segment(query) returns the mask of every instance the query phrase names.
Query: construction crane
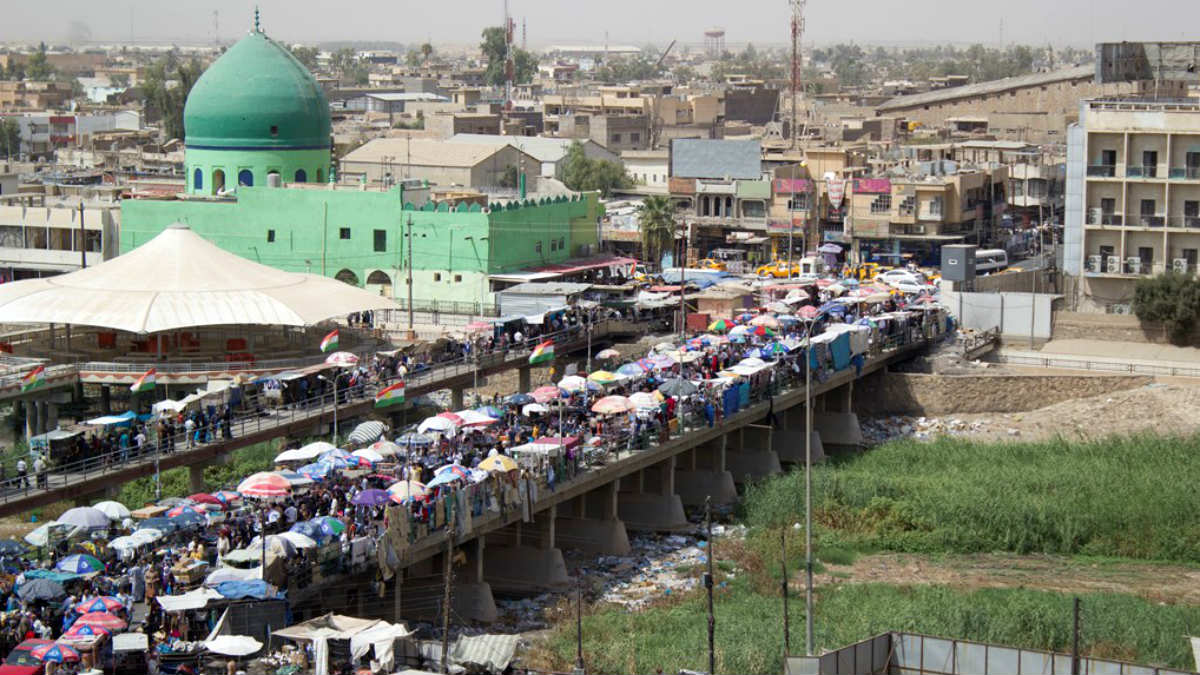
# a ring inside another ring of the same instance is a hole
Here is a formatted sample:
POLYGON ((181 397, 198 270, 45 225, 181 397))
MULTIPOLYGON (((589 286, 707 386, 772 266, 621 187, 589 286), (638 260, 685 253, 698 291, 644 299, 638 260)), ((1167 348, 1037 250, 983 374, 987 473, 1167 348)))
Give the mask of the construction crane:
MULTIPOLYGON (((660 91, 655 94, 654 103, 654 109, 651 124, 651 136, 648 148, 652 150, 657 146, 663 124, 660 115, 660 101, 663 93, 660 91)), ((656 74, 675 45, 677 41, 673 39, 668 46, 659 57, 653 69, 656 74)))
POLYGON ((791 77, 791 122, 790 135, 792 148, 796 148, 798 135, 797 126, 798 91, 800 84, 801 60, 801 43, 805 25, 804 12, 808 0, 788 0, 792 10, 791 31, 792 44, 791 77))

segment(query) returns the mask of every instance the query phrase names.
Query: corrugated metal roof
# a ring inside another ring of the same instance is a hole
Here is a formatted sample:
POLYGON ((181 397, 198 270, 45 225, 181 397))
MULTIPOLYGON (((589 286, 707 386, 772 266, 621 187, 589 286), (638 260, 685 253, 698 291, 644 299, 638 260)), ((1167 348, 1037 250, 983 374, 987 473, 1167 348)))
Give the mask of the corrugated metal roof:
POLYGON ((986 95, 1015 89, 1073 80, 1093 78, 1095 74, 1094 66, 1086 65, 1053 71, 1007 78, 893 98, 877 106, 876 110, 880 112, 986 95))
POLYGON ((497 292, 503 295, 570 295, 585 292, 591 284, 562 282, 552 282, 546 283, 528 282, 497 292))
POLYGON ((761 145, 759 141, 740 141, 697 139, 674 139, 671 145, 671 176, 685 178, 711 178, 758 179, 762 177, 761 160, 761 145))
POLYGON ((486 635, 468 636, 460 635, 450 652, 451 662, 459 664, 471 664, 481 666, 492 672, 503 672, 512 660, 521 636, 515 635, 486 635))
POLYGON ((349 163, 372 163, 377 164, 387 157, 397 165, 472 167, 479 164, 504 148, 495 144, 457 143, 433 139, 379 138, 371 141, 344 156, 342 161, 349 163))
MULTIPOLYGON (((456 143, 489 144, 496 145, 511 145, 523 151, 541 162, 558 162, 565 156, 572 143, 578 139, 560 138, 552 138, 532 136, 512 136, 506 135, 459 133, 451 137, 447 142, 456 143)), ((579 141, 594 154, 599 145, 589 139, 579 141)), ((605 150, 604 154, 612 155, 614 160, 618 160, 616 155, 605 150)))

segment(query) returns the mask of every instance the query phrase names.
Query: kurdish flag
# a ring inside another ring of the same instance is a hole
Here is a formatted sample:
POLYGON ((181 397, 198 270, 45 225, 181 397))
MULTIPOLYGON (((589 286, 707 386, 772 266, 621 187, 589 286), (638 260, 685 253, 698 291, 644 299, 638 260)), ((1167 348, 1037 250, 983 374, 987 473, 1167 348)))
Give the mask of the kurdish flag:
POLYGON ((391 385, 379 391, 376 395, 374 401, 374 406, 378 408, 405 402, 405 383, 401 381, 391 385))
POLYGON ((545 341, 536 346, 531 353, 529 357, 529 364, 534 365, 554 360, 554 345, 553 341, 545 341))
POLYGON ((339 339, 339 331, 336 329, 324 337, 320 344, 320 351, 324 353, 334 351, 338 349, 339 339))
POLYGON ((151 368, 134 382, 130 388, 131 392, 136 393, 140 392, 151 391, 155 388, 156 382, 156 368, 151 368))
POLYGON ((28 391, 45 384, 45 367, 40 365, 22 377, 22 391, 28 391))

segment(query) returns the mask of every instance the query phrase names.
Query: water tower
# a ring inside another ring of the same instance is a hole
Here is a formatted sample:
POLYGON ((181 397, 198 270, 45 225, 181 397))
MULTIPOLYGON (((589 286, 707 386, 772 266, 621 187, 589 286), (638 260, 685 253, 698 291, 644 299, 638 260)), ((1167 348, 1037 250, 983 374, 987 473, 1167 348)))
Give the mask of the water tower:
POLYGON ((705 40, 704 42, 707 55, 712 58, 720 58, 725 51, 725 32, 723 28, 714 28, 704 32, 705 40))

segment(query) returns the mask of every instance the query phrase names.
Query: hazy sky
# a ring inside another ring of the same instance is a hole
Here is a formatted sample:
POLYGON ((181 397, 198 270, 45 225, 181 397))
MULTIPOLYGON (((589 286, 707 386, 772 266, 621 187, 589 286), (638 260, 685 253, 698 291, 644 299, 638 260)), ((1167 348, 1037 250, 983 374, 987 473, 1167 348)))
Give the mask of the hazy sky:
MULTIPOLYGON (((1098 41, 1200 39, 1200 0, 1003 0, 996 2, 949 0, 808 0, 806 44, 853 40, 861 43, 1012 42, 1088 45, 1098 41)), ((607 30, 611 43, 663 43, 676 38, 683 44, 700 44, 705 28, 723 26, 730 45, 784 43, 788 40, 788 0, 510 0, 511 11, 518 23, 525 17, 530 47, 568 41, 602 44, 607 30)), ((284 41, 365 39, 460 44, 477 43, 481 27, 501 24, 502 0, 259 0, 265 32, 284 41)), ((229 41, 244 33, 252 23, 253 0, 106 0, 58 0, 46 4, 0 0, 0 41, 65 41, 72 20, 86 22, 95 40, 128 40, 131 26, 136 39, 187 42, 212 41, 214 9, 219 12, 221 38, 229 41)))

